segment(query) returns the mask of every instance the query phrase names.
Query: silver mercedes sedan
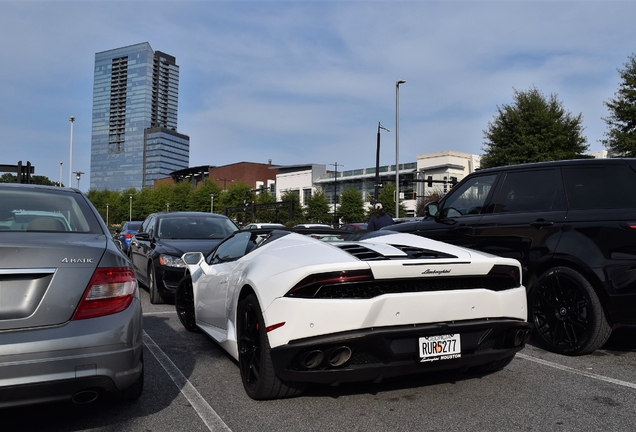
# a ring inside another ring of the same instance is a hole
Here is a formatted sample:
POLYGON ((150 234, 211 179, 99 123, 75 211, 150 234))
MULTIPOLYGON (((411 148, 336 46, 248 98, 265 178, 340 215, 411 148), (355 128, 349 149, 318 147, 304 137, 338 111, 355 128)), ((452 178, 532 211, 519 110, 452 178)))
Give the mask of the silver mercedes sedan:
POLYGON ((127 258, 115 244, 98 212, 83 194, 76 189, 20 184, 0 184, 0 408, 60 400, 71 400, 77 403, 87 403, 106 395, 123 400, 137 399, 143 391, 142 313, 136 277, 127 258))

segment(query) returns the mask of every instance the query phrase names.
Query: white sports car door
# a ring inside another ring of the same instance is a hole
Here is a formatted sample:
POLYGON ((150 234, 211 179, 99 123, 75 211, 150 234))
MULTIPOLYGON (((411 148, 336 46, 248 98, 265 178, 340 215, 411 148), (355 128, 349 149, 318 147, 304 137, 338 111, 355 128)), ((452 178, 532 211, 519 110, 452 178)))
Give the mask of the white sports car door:
POLYGON ((197 320, 203 324, 211 325, 220 329, 227 330, 227 318, 226 303, 229 286, 229 277, 238 263, 237 260, 244 256, 251 234, 247 232, 240 232, 219 245, 210 260, 210 264, 196 283, 195 304, 197 320))
POLYGON ((201 276, 197 283, 196 302, 196 312, 197 320, 205 324, 214 326, 223 329, 227 329, 226 310, 226 302, 229 276, 236 264, 235 262, 213 264, 209 268, 209 272, 201 276))

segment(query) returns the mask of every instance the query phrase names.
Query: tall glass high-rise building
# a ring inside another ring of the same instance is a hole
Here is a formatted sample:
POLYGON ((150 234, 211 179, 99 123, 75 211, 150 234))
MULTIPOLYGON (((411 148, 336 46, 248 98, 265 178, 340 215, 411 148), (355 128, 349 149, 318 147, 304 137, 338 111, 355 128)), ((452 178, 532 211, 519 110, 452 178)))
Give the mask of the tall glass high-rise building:
POLYGON ((152 187, 156 179, 168 177, 171 172, 189 167, 189 136, 177 133, 179 67, 174 57, 158 51, 153 51, 148 42, 101 52, 95 54, 92 127, 90 188, 100 190, 106 189, 117 190, 132 188, 152 187))

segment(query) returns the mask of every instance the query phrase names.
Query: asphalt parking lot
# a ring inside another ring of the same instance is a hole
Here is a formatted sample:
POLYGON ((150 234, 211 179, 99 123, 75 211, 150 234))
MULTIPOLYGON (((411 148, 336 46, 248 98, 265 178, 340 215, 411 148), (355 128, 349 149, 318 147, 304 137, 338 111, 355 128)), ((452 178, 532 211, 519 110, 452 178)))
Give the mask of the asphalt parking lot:
POLYGON ((541 350, 531 342, 505 370, 487 375, 452 373, 403 377, 378 383, 356 383, 337 387, 311 386, 300 398, 260 402, 251 400, 244 392, 236 363, 206 335, 188 333, 181 325, 171 305, 150 305, 146 291, 142 291, 144 314, 146 375, 144 392, 137 402, 125 404, 100 401, 86 405, 60 403, 0 410, 0 431, 309 431, 578 431, 633 431, 636 424, 636 367, 636 327, 617 329, 605 347, 591 355, 579 357, 564 357, 541 350))

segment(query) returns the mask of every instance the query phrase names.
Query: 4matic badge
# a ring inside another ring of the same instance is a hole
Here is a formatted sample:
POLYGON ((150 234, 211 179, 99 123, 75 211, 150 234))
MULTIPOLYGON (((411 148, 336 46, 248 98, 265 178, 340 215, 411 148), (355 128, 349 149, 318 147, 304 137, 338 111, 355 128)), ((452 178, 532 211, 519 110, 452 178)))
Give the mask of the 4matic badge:
POLYGON ((71 263, 69 264, 78 263, 93 263, 93 258, 63 258, 61 262, 64 263, 71 263))

